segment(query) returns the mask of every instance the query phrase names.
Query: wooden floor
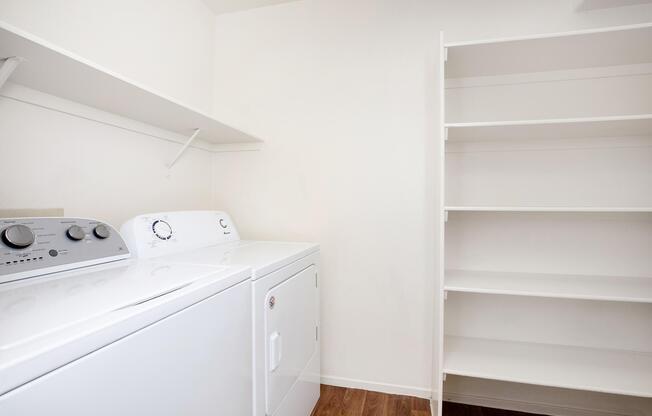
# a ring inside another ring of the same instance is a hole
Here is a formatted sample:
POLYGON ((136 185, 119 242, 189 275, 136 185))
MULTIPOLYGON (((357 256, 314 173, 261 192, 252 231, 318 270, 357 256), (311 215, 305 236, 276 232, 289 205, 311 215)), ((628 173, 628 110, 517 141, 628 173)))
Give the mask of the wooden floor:
POLYGON ((321 385, 321 398, 312 412, 312 416, 430 416, 429 400, 404 396, 384 394, 362 390, 321 385))
MULTIPOLYGON (((321 398, 310 416, 431 416, 429 400, 405 396, 385 394, 363 390, 321 385, 321 398)), ((507 411, 445 402, 443 416, 516 416, 527 415, 524 413, 507 411)))

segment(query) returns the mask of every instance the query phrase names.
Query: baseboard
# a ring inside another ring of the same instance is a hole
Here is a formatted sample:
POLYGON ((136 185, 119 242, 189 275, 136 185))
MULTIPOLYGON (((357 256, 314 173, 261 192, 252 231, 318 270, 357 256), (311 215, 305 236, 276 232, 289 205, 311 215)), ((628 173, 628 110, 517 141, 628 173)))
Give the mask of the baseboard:
POLYGON ((525 402, 514 400, 479 396, 455 393, 444 393, 444 400, 457 403, 487 407, 530 413, 551 415, 552 416, 626 416, 625 414, 595 409, 582 408, 553 405, 542 403, 537 403, 525 402))
POLYGON ((404 395, 409 396, 430 399, 432 395, 432 391, 429 389, 417 387, 368 381, 327 375, 321 375, 321 383, 334 386, 360 389, 390 394, 404 395))

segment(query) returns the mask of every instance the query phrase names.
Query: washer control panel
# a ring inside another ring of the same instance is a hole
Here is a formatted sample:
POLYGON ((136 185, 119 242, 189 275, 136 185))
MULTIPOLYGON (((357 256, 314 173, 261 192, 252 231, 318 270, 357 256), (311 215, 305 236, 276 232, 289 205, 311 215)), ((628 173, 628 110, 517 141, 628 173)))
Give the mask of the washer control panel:
POLYGON ((129 249, 118 232, 110 226, 96 220, 77 218, 0 218, 0 283, 91 265, 98 264, 129 257, 129 249))
POLYGON ((220 211, 178 211, 147 214, 133 218, 121 227, 121 232, 133 255, 137 257, 153 257, 171 254, 238 240, 239 235, 229 215, 220 211))

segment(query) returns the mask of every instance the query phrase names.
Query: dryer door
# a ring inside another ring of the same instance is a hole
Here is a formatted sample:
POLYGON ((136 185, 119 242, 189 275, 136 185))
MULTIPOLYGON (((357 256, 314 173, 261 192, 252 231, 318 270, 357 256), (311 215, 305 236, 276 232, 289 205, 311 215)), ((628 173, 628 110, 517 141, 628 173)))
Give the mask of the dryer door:
POLYGON ((318 291, 316 281, 316 267, 312 265, 270 290, 266 297, 265 320, 266 342, 266 413, 271 416, 299 378, 303 377, 310 377, 305 372, 311 359, 317 350, 318 326, 318 291))

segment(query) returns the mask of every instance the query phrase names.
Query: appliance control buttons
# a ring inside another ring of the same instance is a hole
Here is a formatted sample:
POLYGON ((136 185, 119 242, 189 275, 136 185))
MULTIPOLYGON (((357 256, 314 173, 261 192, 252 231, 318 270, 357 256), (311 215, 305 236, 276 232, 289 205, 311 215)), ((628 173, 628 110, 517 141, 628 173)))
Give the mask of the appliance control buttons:
POLYGON ((159 239, 164 240, 169 240, 172 236, 172 229, 170 225, 166 221, 160 220, 156 220, 152 225, 152 231, 159 239))
POLYGON ((30 246, 34 243, 35 238, 33 233, 30 228, 24 225, 13 225, 6 228, 2 233, 2 241, 8 246, 12 248, 18 249, 22 249, 26 248, 30 246))
POLYGON ((71 225, 67 230, 66 234, 68 238, 74 241, 80 241, 84 239, 86 234, 85 233, 81 226, 75 225, 71 225))
POLYGON ((110 228, 103 224, 99 224, 94 228, 93 232, 96 237, 100 239, 106 239, 106 238, 110 237, 110 228))

